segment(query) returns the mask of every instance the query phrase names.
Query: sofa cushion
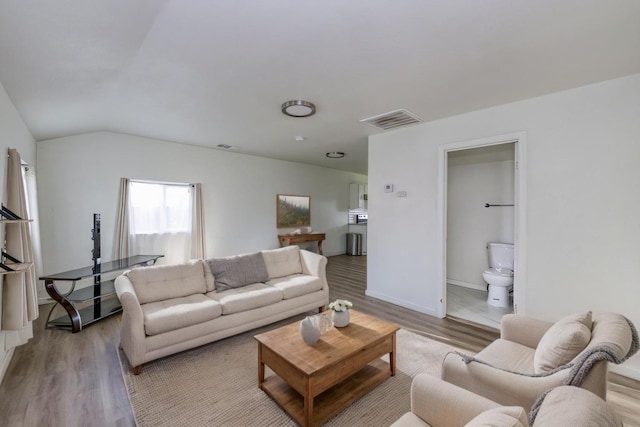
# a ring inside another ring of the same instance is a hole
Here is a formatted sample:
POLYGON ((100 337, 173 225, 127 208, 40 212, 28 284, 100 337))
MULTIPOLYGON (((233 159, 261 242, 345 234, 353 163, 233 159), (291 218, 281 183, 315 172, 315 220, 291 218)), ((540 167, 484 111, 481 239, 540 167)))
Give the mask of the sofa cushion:
POLYGON ((141 305, 143 311, 145 330, 146 335, 154 335, 205 322, 214 319, 222 314, 222 307, 218 302, 207 297, 203 294, 196 294, 188 296, 164 300, 141 305))
POLYGON ((588 426, 611 427, 619 427, 623 425, 613 410, 603 400, 593 393, 582 388, 571 386, 561 386, 555 388, 545 396, 534 420, 531 426, 588 426))
POLYGON ((190 263, 186 264, 153 266, 143 267, 133 269, 125 273, 131 282, 134 288, 139 301, 142 304, 187 296, 194 294, 204 294, 206 291, 206 286, 203 267, 202 263, 190 263))
POLYGON ((211 271, 215 278, 215 286, 217 291, 224 291, 230 289, 237 288, 260 282, 265 282, 269 280, 269 274, 265 265, 264 259, 260 253, 255 253, 208 260, 211 271))
POLYGON ((497 368, 505 370, 527 374, 534 374, 533 365, 535 350, 521 344, 503 339, 498 339, 483 349, 480 353, 476 354, 475 358, 485 362, 497 368))
POLYGON ((197 262, 201 262, 203 266, 204 273, 206 286, 207 288, 207 292, 213 291, 216 289, 215 286, 215 278, 211 270, 209 263, 205 261, 201 260, 196 260, 197 262))
POLYGON ((268 275, 270 279, 288 276, 294 274, 299 274, 303 273, 300 258, 300 247, 293 245, 284 248, 262 251, 262 255, 268 271, 268 275))
POLYGON ((541 339, 535 352, 534 359, 534 369, 536 373, 540 373, 549 372, 560 366, 568 363, 572 360, 586 347, 589 342, 591 337, 592 313, 589 311, 584 313, 579 313, 567 316, 557 322, 547 330, 541 339))
POLYGON ((299 274, 295 274, 295 275, 273 279, 267 282, 266 284, 282 290, 284 299, 289 299, 317 291, 322 289, 323 283, 321 279, 317 277, 299 274))
POLYGON ((283 299, 283 293, 280 289, 264 284, 258 283, 221 292, 218 291, 207 293, 206 296, 220 303, 222 307, 222 313, 226 315, 249 310, 277 303, 283 299))
POLYGON ((484 427, 488 426, 495 427, 528 427, 527 415, 524 409, 518 406, 504 406, 491 409, 481 413, 464 426, 467 427, 484 427))

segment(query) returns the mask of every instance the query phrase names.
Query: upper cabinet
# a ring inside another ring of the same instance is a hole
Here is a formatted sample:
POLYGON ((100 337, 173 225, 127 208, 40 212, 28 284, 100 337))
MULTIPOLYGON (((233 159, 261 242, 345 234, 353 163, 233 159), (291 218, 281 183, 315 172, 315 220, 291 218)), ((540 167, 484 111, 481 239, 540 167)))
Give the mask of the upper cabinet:
POLYGON ((349 209, 367 209, 368 202, 368 198, 367 193, 368 188, 367 184, 362 184, 350 183, 349 200, 349 209))

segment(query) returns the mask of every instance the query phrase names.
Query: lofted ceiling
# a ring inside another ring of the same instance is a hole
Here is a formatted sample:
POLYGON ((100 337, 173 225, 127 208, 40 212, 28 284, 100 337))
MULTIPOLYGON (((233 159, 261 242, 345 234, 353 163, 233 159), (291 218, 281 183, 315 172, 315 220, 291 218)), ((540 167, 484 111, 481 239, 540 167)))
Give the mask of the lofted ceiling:
POLYGON ((640 72, 640 0, 333 0, 55 0, 0 0, 0 81, 37 141, 94 131, 111 131, 202 146, 232 145, 231 151, 316 165, 367 174, 367 136, 384 131, 359 120, 397 109, 405 109, 428 121, 640 72), (280 113, 282 102, 301 98, 315 103, 318 113, 308 118, 291 118, 280 113), (346 152, 343 159, 325 158, 328 151, 346 152))

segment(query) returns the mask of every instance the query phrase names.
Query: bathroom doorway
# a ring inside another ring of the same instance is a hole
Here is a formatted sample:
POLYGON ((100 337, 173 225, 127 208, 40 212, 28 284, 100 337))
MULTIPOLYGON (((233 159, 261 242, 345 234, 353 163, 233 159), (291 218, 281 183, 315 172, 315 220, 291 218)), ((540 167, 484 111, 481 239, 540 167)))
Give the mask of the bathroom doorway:
POLYGON ((442 317, 452 317, 498 329, 502 315, 524 308, 519 305, 523 291, 524 283, 516 266, 522 257, 514 257, 514 284, 512 292, 503 307, 487 304, 488 288, 482 274, 488 267, 487 242, 513 243, 517 254, 521 255, 523 212, 521 203, 524 187, 522 179, 524 134, 519 134, 454 144, 442 148, 441 171, 441 191, 443 236, 442 317))

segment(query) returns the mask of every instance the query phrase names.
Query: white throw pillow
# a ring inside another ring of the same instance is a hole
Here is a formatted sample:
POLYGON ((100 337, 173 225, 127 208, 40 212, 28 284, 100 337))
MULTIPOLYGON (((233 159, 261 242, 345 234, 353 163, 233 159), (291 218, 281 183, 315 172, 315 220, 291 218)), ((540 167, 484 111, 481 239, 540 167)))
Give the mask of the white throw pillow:
POLYGON ((541 373, 549 372, 573 360, 587 345, 591 338, 592 314, 590 310, 589 312, 575 314, 565 317, 554 324, 544 335, 540 341, 534 355, 534 372, 541 373))

